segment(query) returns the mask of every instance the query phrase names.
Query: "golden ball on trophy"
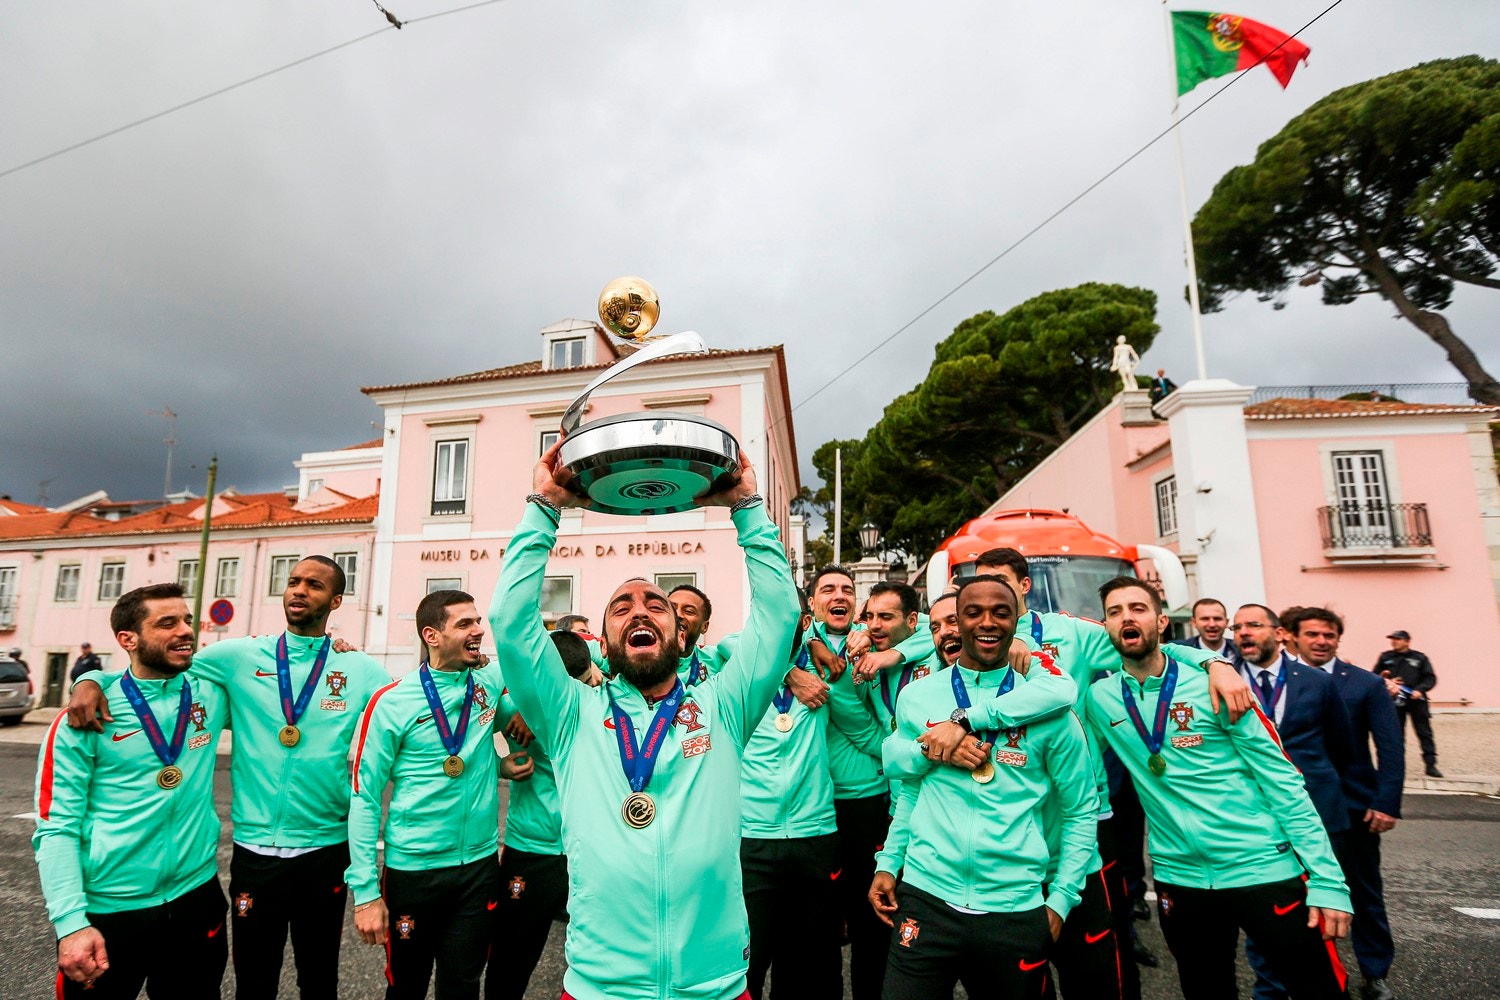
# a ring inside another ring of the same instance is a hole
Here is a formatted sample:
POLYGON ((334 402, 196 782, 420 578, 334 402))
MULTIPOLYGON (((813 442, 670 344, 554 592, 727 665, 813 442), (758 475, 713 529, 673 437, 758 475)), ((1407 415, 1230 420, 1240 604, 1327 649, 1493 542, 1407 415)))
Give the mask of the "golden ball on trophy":
POLYGON ((602 323, 618 337, 641 344, 658 321, 660 309, 657 294, 650 284, 640 277, 626 276, 609 281, 599 295, 598 312, 602 323))

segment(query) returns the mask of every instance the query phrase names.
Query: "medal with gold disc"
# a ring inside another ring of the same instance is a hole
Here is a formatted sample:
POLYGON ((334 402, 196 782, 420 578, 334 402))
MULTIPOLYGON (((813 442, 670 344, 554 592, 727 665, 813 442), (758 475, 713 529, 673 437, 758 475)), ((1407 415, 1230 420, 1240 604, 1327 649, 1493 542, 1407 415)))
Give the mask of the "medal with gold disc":
POLYGON ((164 766, 157 773, 156 782, 163 790, 173 790, 183 782, 184 772, 175 764, 183 749, 193 703, 190 683, 186 676, 182 676, 177 717, 170 742, 131 672, 127 670, 121 677, 120 686, 137 717, 153 751, 164 766))
POLYGON ((1121 688, 1125 710, 1147 751, 1147 768, 1154 777, 1162 778, 1167 770, 1167 763, 1161 752, 1165 741, 1172 697, 1177 682, 1178 672, 1176 661, 1165 656, 1166 664, 1157 694, 1157 702, 1151 730, 1147 730, 1141 711, 1131 690, 1132 679, 1125 672, 1121 672, 1121 688))
MULTIPOLYGON (((971 706, 971 701, 963 675, 963 668, 955 664, 949 671, 956 704, 960 708, 968 710, 971 706)), ((993 761, 988 758, 970 772, 971 779, 980 784, 988 784, 994 779, 996 772, 993 761)), ((1004 675, 993 696, 998 698, 1012 690, 1015 682, 1015 672, 1002 664, 1004 675)), ((980 745, 988 744, 992 746, 998 737, 998 730, 972 734, 980 745)), ((988 672, 976 672, 975 681, 977 685, 988 672)))
POLYGON ((426 661, 419 668, 420 681, 433 718, 441 743, 447 754, 441 766, 444 774, 451 778, 457 778, 463 773, 465 765, 461 755, 469 723, 475 695, 475 685, 472 670, 465 670, 465 691, 457 723, 451 725, 439 694, 432 669, 426 661))
MULTIPOLYGON (((773 706, 776 713, 774 720, 774 727, 778 732, 787 733, 791 731, 794 725, 794 721, 791 710, 794 697, 788 684, 784 683, 773 697, 773 706)), ((807 670, 810 654, 804 644, 795 663, 794 669, 801 670, 807 670)))
POLYGON ((287 633, 283 632, 278 639, 276 649, 276 673, 280 703, 285 723, 278 731, 278 741, 288 749, 297 746, 301 739, 301 732, 298 723, 306 711, 323 672, 331 644, 331 637, 325 635, 307 679, 294 700, 293 696, 287 633))
POLYGON ((680 704, 685 693, 680 679, 668 695, 658 703, 655 713, 641 743, 636 743, 634 723, 630 716, 618 702, 613 691, 614 681, 605 682, 622 766, 630 792, 622 803, 621 818, 627 826, 638 831, 653 823, 657 809, 655 799, 646 791, 662 748, 667 743, 667 730, 674 722, 680 704))

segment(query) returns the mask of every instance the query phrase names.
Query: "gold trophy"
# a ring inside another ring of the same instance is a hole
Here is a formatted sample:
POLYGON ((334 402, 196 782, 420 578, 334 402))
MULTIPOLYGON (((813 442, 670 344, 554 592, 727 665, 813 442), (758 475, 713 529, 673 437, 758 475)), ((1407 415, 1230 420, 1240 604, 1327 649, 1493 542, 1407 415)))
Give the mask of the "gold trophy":
POLYGON ((696 498, 725 488, 733 482, 739 470, 739 443, 725 427, 702 416, 670 412, 636 412, 580 423, 590 395, 604 383, 649 360, 684 353, 708 353, 698 333, 685 332, 665 337, 648 337, 660 317, 659 299, 651 285, 641 278, 630 276, 609 281, 599 296, 599 315, 603 325, 619 338, 639 347, 593 380, 569 406, 560 423, 565 439, 559 459, 574 475, 569 488, 590 500, 592 510, 623 515, 663 514, 692 509, 696 498))

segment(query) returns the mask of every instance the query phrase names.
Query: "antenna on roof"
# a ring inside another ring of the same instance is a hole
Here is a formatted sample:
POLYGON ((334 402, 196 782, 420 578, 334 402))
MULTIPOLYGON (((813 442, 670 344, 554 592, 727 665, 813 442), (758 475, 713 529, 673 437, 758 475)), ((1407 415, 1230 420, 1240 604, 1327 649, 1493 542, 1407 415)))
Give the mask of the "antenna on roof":
POLYGON ((39 482, 38 486, 37 501, 38 505, 45 507, 48 505, 47 486, 57 477, 53 476, 39 482))
POLYGON ((164 499, 171 495, 172 464, 173 452, 176 443, 175 430, 177 416, 166 404, 161 411, 147 411, 147 415, 164 416, 168 422, 168 436, 162 441, 167 447, 167 456, 163 495, 164 499))

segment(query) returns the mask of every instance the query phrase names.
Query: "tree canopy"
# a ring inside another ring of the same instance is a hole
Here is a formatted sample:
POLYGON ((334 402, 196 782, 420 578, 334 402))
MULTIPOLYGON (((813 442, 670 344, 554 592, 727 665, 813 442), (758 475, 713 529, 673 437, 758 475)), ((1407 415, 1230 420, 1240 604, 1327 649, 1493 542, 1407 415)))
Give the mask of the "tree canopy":
POLYGON ((863 440, 828 441, 813 454, 813 464, 826 484, 807 500, 827 518, 830 537, 835 448, 843 448, 844 552, 859 553, 857 527, 867 519, 883 528, 886 548, 923 556, 966 520, 977 516, 1113 398, 1119 376, 1108 371, 1116 337, 1122 335, 1143 355, 1159 330, 1155 319, 1156 295, 1148 290, 1111 284, 1090 283, 1039 295, 1000 315, 987 311, 966 319, 936 347, 935 358, 923 383, 893 400, 863 440))
POLYGON ((1363 295, 1378 294, 1443 349, 1479 401, 1500 404, 1500 387, 1443 316, 1457 282, 1500 290, 1496 272, 1500 254, 1500 63, 1475 56, 1435 61, 1336 91, 1313 105, 1260 147, 1253 163, 1231 169, 1219 182, 1193 222, 1194 241, 1204 308, 1217 309, 1232 292, 1251 291, 1272 299, 1294 283, 1321 283, 1325 304, 1346 304, 1363 295))

